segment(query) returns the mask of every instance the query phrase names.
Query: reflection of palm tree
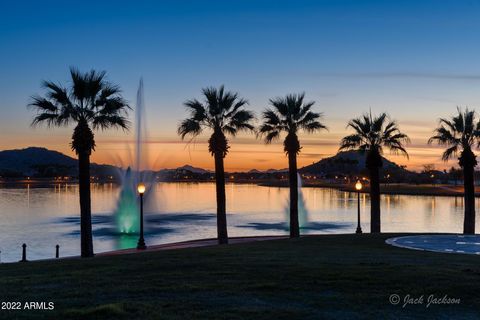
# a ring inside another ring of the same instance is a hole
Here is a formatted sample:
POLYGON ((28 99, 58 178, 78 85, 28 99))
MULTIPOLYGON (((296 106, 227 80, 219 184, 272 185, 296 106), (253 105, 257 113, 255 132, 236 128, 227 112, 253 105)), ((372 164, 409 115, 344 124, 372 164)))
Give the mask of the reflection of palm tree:
POLYGON ((254 128, 251 123, 254 117, 252 113, 243 108, 249 103, 246 100, 239 98, 237 94, 227 91, 225 91, 223 85, 219 89, 213 88, 209 88, 203 89, 203 94, 205 98, 205 104, 195 99, 185 102, 185 105, 191 114, 190 117, 182 121, 178 128, 178 133, 183 139, 188 135, 195 137, 202 133, 205 128, 214 131, 208 141, 210 153, 214 156, 215 162, 216 193, 217 203, 217 228, 218 240, 220 244, 224 244, 228 243, 228 239, 226 215, 225 181, 224 162, 224 158, 228 152, 229 147, 226 133, 234 137, 240 130, 253 131, 254 128))
POLYGON ((475 112, 467 109, 463 112, 457 108, 457 114, 450 119, 440 119, 439 127, 435 131, 435 135, 429 139, 429 143, 436 142, 439 144, 447 147, 442 156, 442 160, 446 161, 460 153, 459 164, 463 169, 464 179, 464 197, 465 201, 464 210, 464 225, 463 232, 466 234, 475 234, 475 201, 474 178, 474 169, 477 163, 475 155, 472 150, 472 146, 479 142, 480 134, 480 122, 477 121, 475 112))
POLYGON ((283 143, 285 152, 288 156, 289 160, 289 176, 290 198, 290 237, 299 237, 298 204, 297 155, 301 149, 297 134, 300 129, 310 133, 327 128, 319 120, 322 114, 312 112, 311 109, 315 102, 310 102, 304 103, 304 94, 296 95, 292 94, 282 98, 282 97, 269 100, 272 108, 264 111, 263 116, 264 122, 260 128, 260 134, 265 136, 265 142, 270 143, 274 140, 278 139, 283 131, 287 134, 283 143))
POLYGON ((66 126, 72 123, 76 125, 72 138, 71 146, 79 158, 79 184, 81 219, 81 257, 88 257, 93 256, 93 250, 91 216, 90 173, 90 156, 95 147, 94 135, 91 129, 106 129, 114 127, 119 127, 123 129, 128 129, 129 123, 126 117, 126 111, 129 107, 126 102, 121 96, 119 87, 108 83, 105 79, 105 72, 98 72, 92 71, 83 74, 74 68, 70 68, 72 86, 68 89, 49 81, 45 81, 43 85, 47 90, 46 97, 34 96, 29 106, 35 108, 38 112, 34 119, 32 124, 46 123, 49 127, 54 126, 66 126))
POLYGON ((357 150, 361 152, 366 152, 366 167, 369 171, 370 183, 371 215, 371 233, 381 233, 380 208, 380 197, 379 170, 383 165, 382 156, 384 147, 395 153, 401 153, 408 157, 404 144, 409 142, 408 135, 401 133, 395 121, 390 121, 384 112, 377 117, 372 117, 371 113, 365 114, 361 117, 352 120, 347 124, 356 132, 343 138, 341 142, 340 150, 357 150))

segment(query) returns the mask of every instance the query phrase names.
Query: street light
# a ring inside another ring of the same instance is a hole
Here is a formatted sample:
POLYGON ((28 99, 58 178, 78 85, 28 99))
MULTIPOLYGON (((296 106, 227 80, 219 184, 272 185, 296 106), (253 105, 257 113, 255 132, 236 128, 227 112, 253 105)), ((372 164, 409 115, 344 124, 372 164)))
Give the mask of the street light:
POLYGON ((362 231, 360 223, 360 192, 362 189, 362 184, 359 179, 356 183, 355 186, 356 191, 357 189, 357 201, 358 205, 357 218, 357 226, 356 233, 358 234, 362 233, 362 231))
POLYGON ((139 183, 137 187, 137 190, 140 196, 140 236, 137 245, 137 250, 144 250, 147 248, 145 244, 144 238, 143 217, 143 196, 145 192, 146 188, 144 183, 139 183))

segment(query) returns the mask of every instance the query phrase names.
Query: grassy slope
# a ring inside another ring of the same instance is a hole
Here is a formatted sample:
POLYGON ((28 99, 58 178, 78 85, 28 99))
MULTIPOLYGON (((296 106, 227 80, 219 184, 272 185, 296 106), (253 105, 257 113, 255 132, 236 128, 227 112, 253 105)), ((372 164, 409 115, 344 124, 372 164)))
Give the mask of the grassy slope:
POLYGON ((373 236, 367 235, 351 235, 316 236, 294 240, 281 240, 221 247, 200 248, 78 260, 49 261, 20 264, 0 265, 0 295, 2 301, 55 301, 55 311, 0 311, 0 317, 37 318, 120 319, 262 319, 385 318, 479 318, 480 302, 477 289, 480 282, 480 257, 474 256, 431 253, 396 248, 383 244, 388 235, 373 236), (408 306, 404 309, 389 304, 388 299, 393 292, 399 294, 448 296, 461 299, 461 304, 453 306, 408 306))

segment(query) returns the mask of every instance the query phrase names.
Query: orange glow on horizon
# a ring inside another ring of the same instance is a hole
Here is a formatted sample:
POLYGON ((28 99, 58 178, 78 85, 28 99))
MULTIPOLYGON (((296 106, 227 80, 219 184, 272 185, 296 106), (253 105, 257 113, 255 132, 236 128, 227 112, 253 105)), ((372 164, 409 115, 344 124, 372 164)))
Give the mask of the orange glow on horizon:
MULTIPOLYGON (((266 145, 259 141, 254 140, 250 143, 231 143, 230 151, 225 159, 225 170, 230 171, 247 171, 253 169, 263 170, 272 169, 282 169, 288 167, 288 160, 285 154, 281 143, 266 145)), ((197 167, 213 170, 214 166, 213 158, 209 155, 207 144, 203 142, 187 145, 184 141, 164 143, 160 142, 149 144, 148 169, 158 170, 164 168, 175 168, 187 164, 197 167)), ((457 161, 453 160, 446 163, 440 160, 442 149, 437 147, 425 145, 426 146, 412 146, 408 148, 410 159, 403 156, 386 153, 384 157, 400 165, 406 165, 409 170, 421 170, 425 164, 435 164, 436 169, 443 170, 457 165, 457 161)), ((100 164, 108 164, 125 167, 132 165, 134 143, 125 143, 103 142, 99 140, 96 150, 92 155, 91 161, 100 164)), ((335 155, 338 151, 338 146, 326 143, 324 146, 320 143, 316 145, 304 144, 298 158, 298 166, 302 167, 316 162, 324 158, 335 155)), ((72 157, 76 157, 69 147, 68 143, 60 144, 56 143, 52 145, 44 145, 44 147, 61 152, 72 157)), ((17 145, 16 147, 4 147, 4 149, 17 149, 32 146, 32 144, 17 145)))
MULTIPOLYGON (((197 167, 213 170, 214 166, 213 158, 209 154, 205 137, 199 137, 196 141, 189 143, 181 140, 170 128, 164 128, 165 132, 168 129, 169 135, 153 132, 147 140, 145 149, 148 149, 148 169, 157 170, 164 168, 175 168, 187 164, 197 167), (151 138, 155 136, 160 138, 151 138)), ((225 169, 230 172, 237 171, 279 169, 288 168, 288 162, 281 141, 270 145, 266 145, 252 135, 241 135, 229 140, 231 147, 225 161, 225 169)), ((406 120, 401 126, 401 130, 411 135, 412 143, 406 146, 411 158, 385 153, 386 158, 400 165, 406 165, 408 170, 421 171, 424 164, 434 164, 436 169, 441 170, 459 166, 455 159, 445 163, 441 159, 442 148, 434 145, 428 145, 426 142, 431 134, 434 123, 410 123, 406 120)), ((7 139, 0 142, 0 149, 18 149, 33 146, 39 146, 58 151, 70 156, 75 157, 69 146, 71 132, 71 128, 57 128, 50 130, 43 128, 39 128, 32 131, 9 135, 7 139)), ((101 164, 108 164, 125 167, 133 164, 134 140, 130 135, 122 132, 108 131, 96 133, 96 149, 92 156, 92 161, 101 164)), ((333 121, 330 131, 312 135, 300 135, 302 150, 298 157, 298 166, 302 167, 334 155, 338 152, 339 140, 350 131, 345 130, 344 121, 333 121)))

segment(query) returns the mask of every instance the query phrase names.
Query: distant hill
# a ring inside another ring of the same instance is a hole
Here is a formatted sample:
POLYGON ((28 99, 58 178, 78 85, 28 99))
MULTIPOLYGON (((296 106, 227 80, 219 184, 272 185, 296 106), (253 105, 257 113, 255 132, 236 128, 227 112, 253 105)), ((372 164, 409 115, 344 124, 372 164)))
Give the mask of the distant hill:
POLYGON ((271 174, 272 173, 283 173, 288 172, 288 168, 283 168, 285 169, 269 169, 263 172, 271 174))
MULTIPOLYGON (((322 174, 326 175, 345 174, 351 175, 352 174, 359 174, 365 172, 365 164, 366 156, 364 153, 360 153, 356 151, 347 151, 343 152, 340 152, 331 157, 325 158, 311 165, 303 167, 299 170, 301 173, 322 174)), ((402 174, 414 174, 397 164, 382 157, 383 161, 383 167, 380 172, 386 172, 397 175, 402 174)))
MULTIPOLYGON (((35 147, 30 147, 25 149, 0 151, 0 176, 7 178, 29 177, 48 178, 61 176, 78 177, 78 160, 56 151, 35 147)), ((365 155, 352 151, 338 153, 334 156, 323 159, 313 164, 299 169, 300 173, 307 173, 325 176, 366 174, 365 155)), ((192 179, 205 180, 211 180, 214 176, 212 171, 187 165, 173 169, 164 169, 153 172, 161 181, 171 181, 192 179)), ((115 180, 122 181, 122 169, 109 165, 100 165, 93 163, 91 167, 91 175, 100 179, 115 180)), ((411 178, 418 174, 409 171, 393 162, 383 158, 384 166, 381 171, 381 175, 390 174, 393 180, 399 181, 411 178)), ((262 178, 262 179, 285 173, 289 169, 271 169, 264 171, 253 169, 248 172, 237 174, 252 175, 243 177, 248 180, 252 177, 262 178)))
MULTIPOLYGON (((10 150, 0 151, 0 176, 9 177, 22 177, 26 176, 39 177, 74 176, 78 176, 78 161, 75 159, 59 152, 37 147, 31 147, 24 149, 10 150)), ((116 167, 108 165, 100 165, 92 163, 91 168, 92 174, 99 175, 114 175, 119 171, 116 167)))
POLYGON ((164 175, 169 175, 174 174, 180 172, 187 172, 195 174, 207 174, 212 173, 212 171, 196 167, 186 164, 186 165, 176 168, 166 169, 162 169, 156 172, 157 174, 164 175))
MULTIPOLYGON (((28 176, 32 177, 47 178, 61 176, 67 176, 74 177, 78 176, 78 160, 59 152, 38 147, 28 147, 30 148, 21 149, 0 151, 0 176, 15 178, 28 176)), ((121 169, 117 167, 109 165, 102 165, 91 163, 91 174, 100 178, 108 176, 108 179, 121 179, 121 169)), ((176 174, 181 174, 185 177, 185 173, 191 173, 195 175, 202 175, 211 174, 211 171, 189 165, 185 165, 174 169, 165 169, 155 172, 163 176, 172 176, 176 174)))
POLYGON ((3 175, 17 176, 30 175, 34 175, 39 171, 46 171, 50 170, 55 171, 62 171, 64 174, 74 169, 78 161, 57 151, 53 151, 43 148, 31 147, 26 149, 14 150, 6 150, 0 152, 0 173, 3 175))
POLYGON ((211 171, 205 169, 194 167, 190 165, 186 164, 188 165, 185 165, 176 169, 177 170, 184 170, 189 171, 193 173, 203 174, 204 173, 211 173, 211 171))

